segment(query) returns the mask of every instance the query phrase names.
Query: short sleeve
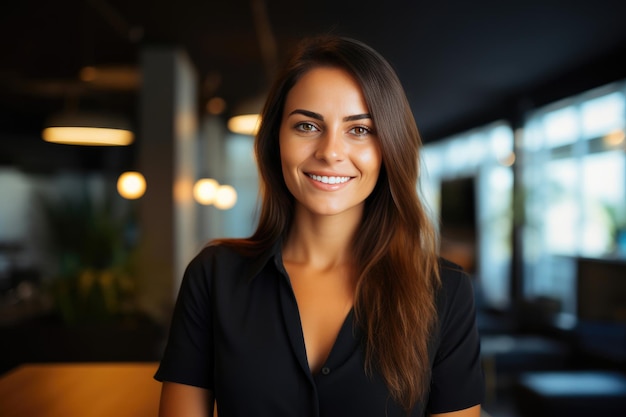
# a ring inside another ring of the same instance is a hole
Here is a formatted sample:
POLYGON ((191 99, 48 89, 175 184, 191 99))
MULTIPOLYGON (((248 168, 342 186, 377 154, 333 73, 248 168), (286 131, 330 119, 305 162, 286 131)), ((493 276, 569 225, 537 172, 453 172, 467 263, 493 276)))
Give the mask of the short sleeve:
POLYGON ((155 379, 162 381, 175 382, 204 388, 213 389, 213 371, 214 367, 213 342, 210 301, 210 280, 211 258, 209 250, 205 249, 189 263, 184 274, 172 317, 168 340, 165 349, 160 365, 155 375, 155 379))
POLYGON ((482 403, 484 395, 484 383, 482 367, 480 357, 480 341, 476 325, 474 298, 472 284, 468 275, 458 269, 443 267, 442 272, 442 289, 438 300, 439 320, 439 341, 432 368, 432 379, 428 407, 430 413, 439 413, 457 411, 477 405, 482 403))

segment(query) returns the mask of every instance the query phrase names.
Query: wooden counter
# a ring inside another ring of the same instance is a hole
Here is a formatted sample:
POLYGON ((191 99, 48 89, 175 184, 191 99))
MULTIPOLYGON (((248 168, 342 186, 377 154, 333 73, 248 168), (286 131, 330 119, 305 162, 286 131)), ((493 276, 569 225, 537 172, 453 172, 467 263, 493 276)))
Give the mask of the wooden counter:
POLYGON ((0 416, 10 417, 157 417, 161 384, 152 378, 157 368, 157 363, 64 363, 62 364, 35 364, 23 365, 7 373, 0 378, 0 416))

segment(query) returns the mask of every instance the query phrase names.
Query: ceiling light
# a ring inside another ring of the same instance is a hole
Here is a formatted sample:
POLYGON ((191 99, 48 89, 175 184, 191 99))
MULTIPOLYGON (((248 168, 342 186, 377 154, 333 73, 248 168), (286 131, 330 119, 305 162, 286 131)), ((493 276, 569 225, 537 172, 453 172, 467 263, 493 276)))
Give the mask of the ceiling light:
POLYGON ((260 125, 261 118, 260 114, 265 101, 265 93, 251 98, 240 103, 234 110, 234 116, 229 119, 227 124, 228 128, 231 132, 246 135, 256 135, 260 125))
POLYGON ((43 139, 48 142, 66 144, 93 146, 121 146, 130 145, 134 140, 134 135, 130 129, 128 123, 122 118, 106 114, 94 113, 77 113, 64 113, 51 117, 48 121, 42 133, 43 139))
POLYGON ((79 78, 84 82, 89 83, 89 87, 92 89, 108 91, 135 91, 141 86, 141 74, 139 68, 135 66, 109 65, 101 66, 86 66, 81 69, 79 73, 79 78))
POLYGON ((258 131, 259 126, 260 122, 260 114, 244 114, 240 115, 231 117, 228 121, 228 129, 234 133, 245 135, 255 135, 258 131))

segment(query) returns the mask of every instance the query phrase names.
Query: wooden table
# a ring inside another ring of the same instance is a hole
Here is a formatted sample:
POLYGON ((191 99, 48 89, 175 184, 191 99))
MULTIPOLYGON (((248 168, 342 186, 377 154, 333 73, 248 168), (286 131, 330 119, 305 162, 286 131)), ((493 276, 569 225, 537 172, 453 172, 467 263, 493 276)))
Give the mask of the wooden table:
POLYGON ((0 416, 5 417, 156 417, 158 413, 158 406, 161 384, 152 378, 157 368, 157 363, 64 363, 62 364, 30 364, 17 367, 0 378, 0 416))

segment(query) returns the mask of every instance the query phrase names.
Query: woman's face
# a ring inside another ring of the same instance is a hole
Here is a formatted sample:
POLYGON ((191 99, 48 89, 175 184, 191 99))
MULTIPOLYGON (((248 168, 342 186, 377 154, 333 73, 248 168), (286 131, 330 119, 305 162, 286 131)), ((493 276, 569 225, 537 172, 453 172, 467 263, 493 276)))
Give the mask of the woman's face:
POLYGON ((331 215, 350 213, 361 216, 364 202, 376 185, 381 165, 381 154, 377 135, 359 84, 345 70, 329 67, 319 67, 308 71, 292 88, 286 98, 279 136, 282 170, 286 185, 300 206, 314 214, 321 215, 331 215))

